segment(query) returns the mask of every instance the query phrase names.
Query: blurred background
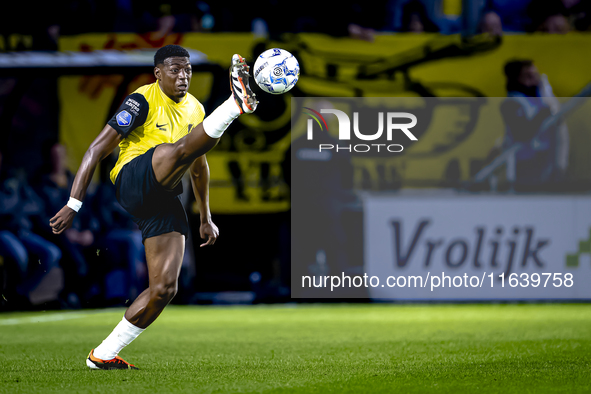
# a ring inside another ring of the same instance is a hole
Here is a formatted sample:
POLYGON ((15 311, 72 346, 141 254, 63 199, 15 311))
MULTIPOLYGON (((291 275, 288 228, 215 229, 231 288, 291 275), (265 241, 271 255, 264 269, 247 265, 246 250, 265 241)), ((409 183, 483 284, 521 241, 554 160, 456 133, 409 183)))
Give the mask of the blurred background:
MULTIPOLYGON (((471 98, 470 106, 491 106, 490 97, 513 97, 513 107, 495 117, 480 117, 480 111, 456 105, 456 128, 423 134, 405 155, 352 160, 350 173, 341 186, 344 190, 338 215, 350 230, 337 234, 346 248, 340 257, 317 244, 310 254, 309 273, 325 274, 347 258, 349 273, 361 273, 368 254, 365 238, 363 192, 385 193, 393 199, 413 193, 427 193, 435 200, 450 193, 494 196, 536 195, 588 196, 591 191, 591 137, 585 115, 568 97, 589 95, 591 49, 591 0, 422 0, 340 1, 337 8, 320 8, 317 2, 303 0, 293 3, 265 0, 254 3, 201 1, 74 0, 3 5, 0 25, 0 304, 5 310, 98 307, 129 304, 148 284, 141 234, 117 202, 108 174, 115 162, 117 151, 102 163, 73 227, 60 237, 52 236, 47 221, 67 202, 73 177, 87 148, 123 100, 138 87, 153 82, 153 53, 165 44, 178 44, 190 50, 194 73, 190 90, 210 112, 230 95, 226 74, 233 53, 241 54, 251 63, 266 48, 280 47, 292 52, 299 60, 302 76, 293 91, 274 97, 255 88, 260 101, 259 110, 234 122, 208 157, 211 171, 210 200, 213 217, 222 234, 214 247, 199 248, 199 235, 190 235, 175 303, 201 304, 290 302, 290 235, 291 97, 366 97, 471 98), (494 118, 496 127, 477 126, 494 118)), ((591 210, 584 208, 569 243, 560 247, 571 252, 570 267, 579 267, 579 258, 590 253, 591 210)), ((199 227, 191 193, 184 200, 193 230, 199 227)))

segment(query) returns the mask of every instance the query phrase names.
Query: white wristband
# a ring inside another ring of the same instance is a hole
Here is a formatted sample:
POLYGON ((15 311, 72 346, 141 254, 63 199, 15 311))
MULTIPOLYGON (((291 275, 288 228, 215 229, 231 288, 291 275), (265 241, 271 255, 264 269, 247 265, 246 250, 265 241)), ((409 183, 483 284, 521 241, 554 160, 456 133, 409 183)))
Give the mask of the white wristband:
POLYGON ((227 100, 218 107, 208 116, 204 119, 203 124, 204 131, 212 138, 220 138, 226 129, 232 122, 235 119, 240 115, 240 110, 232 95, 227 100))
POLYGON ((70 197, 68 202, 67 205, 70 208, 76 212, 78 212, 80 209, 83 203, 80 201, 72 197, 70 197))

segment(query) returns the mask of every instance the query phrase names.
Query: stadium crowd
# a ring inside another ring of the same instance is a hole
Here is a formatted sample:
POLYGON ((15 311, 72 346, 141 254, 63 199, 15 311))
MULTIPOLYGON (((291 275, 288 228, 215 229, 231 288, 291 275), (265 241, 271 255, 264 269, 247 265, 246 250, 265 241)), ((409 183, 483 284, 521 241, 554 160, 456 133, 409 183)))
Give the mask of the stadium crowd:
POLYGON ((7 4, 0 18, 0 35, 4 36, 5 50, 33 49, 56 50, 58 36, 95 32, 155 32, 162 37, 173 32, 252 32, 258 35, 273 37, 287 32, 316 32, 339 36, 347 36, 369 41, 373 40, 376 32, 438 32, 442 34, 453 34, 464 32, 468 27, 459 14, 468 12, 476 19, 475 32, 487 32, 491 34, 544 32, 562 34, 571 31, 589 31, 591 27, 591 2, 583 0, 474 0, 465 4, 460 0, 384 0, 372 1, 346 0, 339 2, 338 9, 318 8, 318 3, 310 0, 300 0, 295 8, 277 0, 258 1, 256 6, 243 6, 237 3, 241 12, 237 12, 225 2, 194 0, 183 0, 159 2, 130 0, 70 0, 60 2, 60 8, 49 2, 39 2, 36 12, 44 18, 15 18, 11 16, 27 13, 24 3, 14 2, 7 4), (28 42, 8 39, 13 32, 32 37, 28 42), (467 4, 471 4, 472 10, 461 10, 467 4))
POLYGON ((130 298, 135 298, 147 283, 144 252, 140 231, 116 200, 114 186, 106 181, 88 194, 87 203, 90 209, 84 209, 76 216, 73 226, 62 236, 53 235, 48 220, 60 209, 68 198, 74 177, 66 167, 67 158, 65 146, 54 142, 43 151, 48 153, 40 173, 27 177, 23 171, 8 169, 0 165, 0 253, 6 281, 3 296, 11 299, 10 307, 19 308, 49 302, 72 308, 96 305, 119 304, 130 298))
MULTIPOLYGON (((146 287, 147 275, 141 234, 129 216, 117 201, 113 184, 106 180, 89 193, 85 202, 86 207, 77 216, 73 227, 62 236, 52 234, 48 221, 68 200, 73 178, 66 165, 67 155, 65 147, 50 138, 42 148, 41 170, 34 174, 3 164, 2 158, 15 159, 16 153, 7 151, 7 143, 0 146, 0 192, 0 264, 3 274, 3 297, 12 299, 8 307, 20 309, 49 302, 68 308, 121 304, 134 299, 146 287)), ((346 0, 339 3, 338 17, 317 10, 315 2, 303 0, 291 11, 291 18, 275 17, 285 5, 277 0, 258 1, 257 6, 241 7, 241 13, 232 12, 226 3, 208 1, 142 2, 134 0, 72 0, 63 2, 59 9, 46 1, 36 10, 45 15, 42 23, 33 18, 26 20, 10 17, 18 13, 19 5, 12 2, 0 17, 0 33, 4 38, 3 50, 58 50, 58 36, 95 32, 155 32, 163 37, 173 32, 214 32, 237 31, 272 37, 287 32, 316 32, 371 41, 377 32, 396 32, 456 34, 466 29, 459 15, 443 13, 446 0, 383 0, 376 2, 346 0), (7 39, 14 32, 33 37, 29 42, 7 39)), ((493 34, 542 32, 565 33, 573 30, 586 31, 591 30, 591 2, 580 0, 474 0, 474 12, 478 15, 477 31, 493 34)), ((533 139, 539 126, 531 127, 531 136, 514 132, 508 123, 521 121, 515 114, 526 107, 540 116, 535 119, 539 122, 558 110, 549 85, 538 73, 530 60, 520 60, 508 64, 504 71, 507 78, 507 89, 514 108, 507 108, 505 119, 509 128, 503 146, 533 139), (535 96, 538 100, 524 100, 535 96), (527 79, 533 73, 534 81, 527 79)), ((552 156, 559 139, 546 134, 542 150, 522 151, 518 157, 518 177, 535 178, 560 178, 565 169, 568 155, 568 132, 561 125, 562 149, 558 158, 552 156), (525 174, 527 168, 548 169, 547 173, 525 174)), ((42 107, 33 100, 26 105, 42 107)))

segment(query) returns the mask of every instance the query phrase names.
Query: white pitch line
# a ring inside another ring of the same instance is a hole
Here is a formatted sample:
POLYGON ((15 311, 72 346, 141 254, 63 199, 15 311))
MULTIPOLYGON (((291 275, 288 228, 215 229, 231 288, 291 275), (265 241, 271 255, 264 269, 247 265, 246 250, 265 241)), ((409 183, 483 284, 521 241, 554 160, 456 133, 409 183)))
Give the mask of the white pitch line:
POLYGON ((88 316, 87 314, 79 313, 57 313, 44 316, 32 316, 20 318, 16 318, 0 319, 0 326, 5 325, 30 324, 33 323, 39 323, 57 321, 67 320, 80 318, 88 316))

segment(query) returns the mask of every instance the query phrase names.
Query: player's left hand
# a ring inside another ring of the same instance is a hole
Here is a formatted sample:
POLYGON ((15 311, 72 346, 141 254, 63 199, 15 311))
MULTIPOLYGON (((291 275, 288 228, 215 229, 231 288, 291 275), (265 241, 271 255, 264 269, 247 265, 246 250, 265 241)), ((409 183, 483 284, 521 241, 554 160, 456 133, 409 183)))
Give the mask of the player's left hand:
POLYGON ((219 235, 219 230, 216 225, 212 222, 206 222, 201 224, 200 229, 200 237, 207 241, 199 246, 203 247, 205 246, 214 244, 219 235))

